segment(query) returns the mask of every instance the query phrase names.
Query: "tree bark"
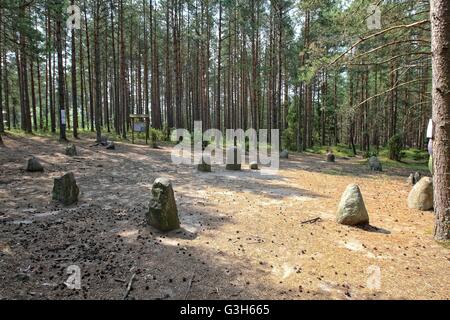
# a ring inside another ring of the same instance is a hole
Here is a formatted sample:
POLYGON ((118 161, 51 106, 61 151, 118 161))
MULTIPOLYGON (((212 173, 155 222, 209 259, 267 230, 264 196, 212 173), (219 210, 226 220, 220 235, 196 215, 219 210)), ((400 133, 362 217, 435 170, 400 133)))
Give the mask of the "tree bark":
POLYGON ((432 94, 433 104, 434 139, 433 144, 433 164, 434 172, 433 176, 434 190, 434 202, 436 222, 434 230, 434 236, 436 240, 446 240, 450 239, 450 3, 446 0, 431 0, 432 52, 433 84, 432 94))
MULTIPOLYGON (((76 48, 75 29, 72 29, 71 37, 72 49, 71 65, 72 77, 72 97, 73 119, 73 136, 74 138, 78 138, 78 112, 77 89, 77 82, 76 59, 76 48)), ((74 0, 71 0, 71 5, 74 5, 74 0)))
POLYGON ((63 50, 61 30, 62 20, 62 12, 59 12, 63 8, 61 7, 57 14, 56 29, 56 44, 57 48, 58 70, 58 86, 59 104, 60 140, 65 141, 67 140, 66 135, 66 125, 64 116, 66 111, 65 104, 65 79, 63 62, 63 58, 62 54, 63 50))

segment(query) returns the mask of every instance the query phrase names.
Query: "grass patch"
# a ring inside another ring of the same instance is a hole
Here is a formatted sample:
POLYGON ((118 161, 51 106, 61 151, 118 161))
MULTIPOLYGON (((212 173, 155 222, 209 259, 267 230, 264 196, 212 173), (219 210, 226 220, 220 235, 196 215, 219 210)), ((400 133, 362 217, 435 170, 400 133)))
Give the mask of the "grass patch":
MULTIPOLYGON (((427 151, 411 148, 402 150, 402 161, 389 160, 389 152, 388 148, 379 148, 378 157, 382 164, 383 168, 404 168, 413 171, 428 171, 428 162, 429 156, 427 151)), ((337 157, 354 157, 352 149, 346 145, 340 144, 339 145, 330 147, 324 146, 316 146, 306 149, 306 152, 317 154, 325 155, 330 148, 337 157)), ((361 165, 367 165, 367 158, 362 160, 358 161, 361 165)), ((328 174, 337 174, 332 172, 331 172, 328 174)))
MULTIPOLYGON (((53 133, 49 130, 50 131, 39 130, 32 133, 27 133, 19 129, 6 130, 6 135, 17 138, 38 137, 49 138, 56 141, 59 140, 59 131, 53 133)), ((127 133, 127 138, 123 138, 121 135, 117 135, 114 131, 108 132, 102 129, 102 136, 107 136, 109 141, 131 143, 132 139, 131 131, 127 133)), ((171 142, 167 141, 165 136, 161 130, 151 129, 150 135, 155 136, 159 144, 171 144, 171 142)), ((78 129, 78 134, 79 138, 88 139, 96 139, 96 133, 89 130, 78 129)), ((135 144, 145 144, 145 133, 135 132, 135 144)), ((77 141, 73 136, 73 130, 66 130, 66 136, 69 141, 77 141)), ((148 142, 150 145, 150 138, 148 142)))
POLYGON ((439 244, 445 248, 448 249, 450 249, 450 240, 446 240, 442 241, 437 241, 438 243, 439 244))
POLYGON ((323 170, 322 173, 335 176, 338 176, 343 174, 344 173, 338 170, 328 169, 327 170, 323 170))
POLYGON ((315 154, 321 154, 325 155, 327 152, 327 150, 331 150, 337 157, 353 157, 353 151, 348 146, 341 144, 337 144, 339 145, 329 147, 327 146, 314 146, 310 148, 307 148, 306 151, 307 152, 315 154))

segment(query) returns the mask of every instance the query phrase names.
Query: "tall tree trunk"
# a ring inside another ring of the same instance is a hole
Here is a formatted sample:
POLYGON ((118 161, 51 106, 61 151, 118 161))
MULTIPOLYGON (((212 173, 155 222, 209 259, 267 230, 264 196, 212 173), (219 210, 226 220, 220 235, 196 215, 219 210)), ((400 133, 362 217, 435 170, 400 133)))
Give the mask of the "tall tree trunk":
POLYGON ((58 70, 58 90, 59 98, 58 102, 59 106, 60 132, 60 141, 67 141, 66 134, 66 120, 65 113, 66 115, 65 100, 65 80, 63 60, 63 56, 62 31, 62 5, 58 10, 57 14, 56 29, 56 44, 57 48, 58 70))
POLYGON ((87 53, 88 67, 88 77, 89 93, 90 121, 90 128, 93 133, 94 131, 94 102, 93 85, 92 83, 93 81, 91 65, 91 60, 90 41, 88 25, 86 0, 84 2, 84 9, 85 25, 87 53))
POLYGON ((80 28, 79 37, 79 63, 80 69, 79 67, 80 81, 80 100, 81 122, 81 128, 84 130, 86 127, 87 107, 85 111, 86 104, 85 97, 85 76, 84 63, 83 46, 82 37, 83 33, 81 29, 80 28))
MULTIPOLYGON (((165 94, 166 116, 167 126, 168 130, 167 134, 169 137, 170 130, 174 125, 174 121, 172 99, 172 80, 171 57, 171 52, 170 47, 171 49, 169 38, 170 40, 170 7, 168 2, 166 5, 166 26, 165 61, 165 94)), ((147 50, 147 44, 146 47, 147 50)))
MULTIPOLYGON (((3 109, 4 111, 3 104, 3 90, 2 86, 3 76, 3 66, 2 62, 3 54, 2 39, 0 36, 0 144, 1 142, 1 134, 4 133, 4 124, 3 109)), ((4 32, 6 31, 2 29, 3 24, 3 14, 2 16, 3 11, 4 10, 0 9, 0 35, 4 32)))
POLYGON ((127 123, 128 116, 126 110, 127 110, 126 103, 127 105, 126 98, 126 78, 125 71, 126 73, 125 51, 124 28, 124 15, 123 0, 120 0, 120 60, 120 116, 120 120, 121 118, 120 124, 122 128, 122 137, 125 138, 127 137, 127 123))
POLYGON ((39 129, 42 130, 43 130, 43 106, 42 99, 41 80, 41 75, 40 60, 38 56, 37 58, 37 73, 38 87, 38 91, 39 111, 39 129))
POLYGON ((95 121, 96 141, 99 142, 101 141, 101 96, 101 73, 100 50, 99 38, 100 26, 100 5, 98 2, 96 5, 94 17, 94 56, 95 64, 94 62, 95 72, 95 90, 96 94, 95 101, 95 121))
POLYGON ((30 72, 31 84, 30 82, 31 88, 31 99, 33 118, 33 130, 37 132, 38 127, 37 120, 37 113, 36 98, 35 89, 34 72, 34 68, 33 57, 31 57, 30 60, 30 72))
MULTIPOLYGON (((78 138, 78 112, 77 89, 77 82, 76 59, 76 47, 75 30, 73 27, 71 35, 72 53, 71 61, 72 81, 72 98, 73 120, 73 136, 74 138, 78 138)), ((71 0, 71 5, 74 5, 74 0, 71 0)))
POLYGON ((433 121, 435 130, 434 134, 433 151, 433 162, 434 172, 433 176, 434 190, 434 203, 436 222, 434 230, 434 236, 436 240, 446 240, 450 239, 450 3, 446 0, 431 0, 432 50, 433 84, 432 96, 433 100, 433 121))

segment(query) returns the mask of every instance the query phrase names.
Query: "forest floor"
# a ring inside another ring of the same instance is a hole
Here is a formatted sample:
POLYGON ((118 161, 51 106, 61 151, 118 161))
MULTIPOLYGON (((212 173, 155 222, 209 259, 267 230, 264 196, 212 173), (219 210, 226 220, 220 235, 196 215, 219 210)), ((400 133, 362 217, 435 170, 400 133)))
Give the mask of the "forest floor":
POLYGON ((434 220, 433 212, 421 212, 407 208, 406 199, 411 187, 405 181, 411 172, 403 168, 388 168, 382 173, 373 173, 358 159, 338 158, 335 164, 326 163, 323 155, 293 154, 289 160, 281 160, 277 175, 266 176, 246 168, 240 172, 225 171, 224 167, 214 167, 212 173, 199 173, 192 166, 171 164, 170 158, 171 146, 155 150, 146 146, 117 143, 114 152, 95 146, 92 139, 75 140, 80 156, 71 158, 64 155, 64 145, 45 137, 4 136, 5 146, 0 149, 0 299, 124 299, 204 299, 450 299, 450 278, 446 272, 450 266, 450 249, 432 240, 434 220), (165 235, 147 226, 145 220, 152 183, 156 177, 169 177, 173 183, 182 229, 165 235), (371 226, 363 229, 335 224, 335 209, 344 190, 349 183, 357 183, 360 187, 369 213, 371 226), (74 172, 81 191, 79 203, 65 208, 51 200, 53 179, 69 171, 74 172), (82 280, 82 290, 69 290, 64 283, 67 279, 66 268, 71 265, 80 266, 82 280), (45 173, 29 173, 24 170, 26 159, 35 155, 45 167, 45 173), (379 288, 368 286, 378 267, 381 273, 379 288), (127 287, 133 277, 131 290, 127 296, 127 287), (311 223, 301 223, 314 218, 311 223))

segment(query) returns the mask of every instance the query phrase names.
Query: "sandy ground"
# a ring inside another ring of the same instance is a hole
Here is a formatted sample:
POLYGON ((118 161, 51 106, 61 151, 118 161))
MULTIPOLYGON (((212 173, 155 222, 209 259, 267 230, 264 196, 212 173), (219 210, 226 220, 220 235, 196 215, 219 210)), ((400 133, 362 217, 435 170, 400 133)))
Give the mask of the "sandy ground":
POLYGON ((265 176, 246 168, 241 172, 225 171, 223 167, 214 167, 212 173, 199 173, 193 167, 184 165, 175 166, 170 161, 170 146, 155 150, 147 147, 118 143, 115 152, 93 146, 93 140, 75 140, 80 156, 71 158, 64 155, 64 146, 52 140, 38 137, 24 138, 4 137, 5 146, 0 148, 0 299, 124 299, 131 278, 132 284, 128 299, 450 299, 450 250, 432 240, 433 213, 407 209, 406 200, 410 188, 405 181, 410 172, 398 169, 375 174, 354 160, 340 159, 334 164, 325 163, 323 156, 298 154, 282 161, 277 175, 265 176), (173 183, 183 229, 166 234, 160 233, 144 223, 152 183, 156 177, 169 177, 173 183), (338 225, 334 221, 336 207, 345 186, 354 182, 360 186, 371 219, 371 227, 357 228, 338 225), (74 171, 81 192, 80 201, 75 205, 65 208, 51 200, 53 179, 69 171, 74 171), (81 269, 82 290, 70 290, 65 286, 67 266, 76 265, 81 269), (45 173, 29 173, 24 170, 26 159, 33 154, 45 167, 45 173), (321 218, 312 223, 301 223, 314 218, 321 218))

